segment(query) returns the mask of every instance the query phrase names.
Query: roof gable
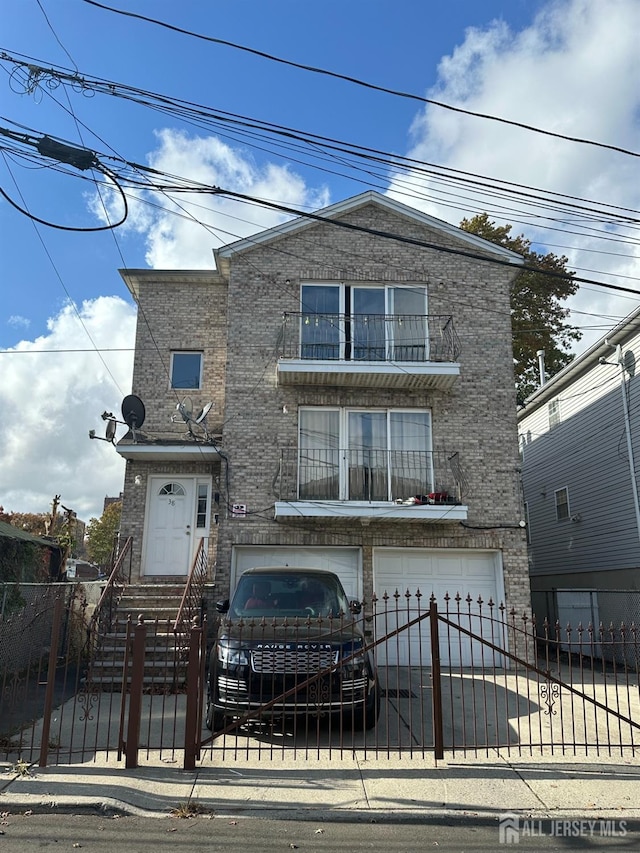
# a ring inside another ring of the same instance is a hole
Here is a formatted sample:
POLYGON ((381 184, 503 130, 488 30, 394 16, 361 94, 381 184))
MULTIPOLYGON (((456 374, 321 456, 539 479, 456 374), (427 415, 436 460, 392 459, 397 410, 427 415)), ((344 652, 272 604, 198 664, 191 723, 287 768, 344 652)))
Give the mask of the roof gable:
POLYGON ((640 332, 640 306, 624 318, 620 322, 583 352, 578 355, 568 364, 553 376, 549 378, 526 399, 524 408, 518 412, 518 419, 522 420, 535 411, 541 406, 546 404, 549 400, 569 387, 583 375, 599 364, 602 358, 612 359, 617 346, 621 345, 640 332))
POLYGON ((444 221, 374 191, 368 191, 314 212, 310 217, 300 216, 274 227, 226 245, 214 250, 216 265, 220 268, 218 260, 227 261, 232 256, 282 238, 313 226, 320 220, 338 219, 347 213, 351 213, 369 204, 375 204, 401 216, 408 217, 425 226, 467 244, 470 252, 477 251, 488 252, 516 265, 524 263, 522 256, 510 250, 463 230, 444 221))

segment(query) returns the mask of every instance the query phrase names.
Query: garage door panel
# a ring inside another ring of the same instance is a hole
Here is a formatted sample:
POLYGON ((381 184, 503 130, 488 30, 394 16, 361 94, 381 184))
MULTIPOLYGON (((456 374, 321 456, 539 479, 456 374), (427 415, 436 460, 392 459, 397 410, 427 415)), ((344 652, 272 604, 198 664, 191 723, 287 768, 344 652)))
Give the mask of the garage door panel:
POLYGON ((233 553, 231 587, 233 591, 240 575, 249 568, 260 566, 289 566, 303 568, 316 568, 331 571, 338 575, 349 598, 362 599, 362 580, 360 548, 321 548, 311 547, 307 548, 280 546, 234 546, 233 553))
MULTIPOLYGON (((378 601, 375 631, 378 639, 414 619, 429 608, 431 594, 435 596, 440 614, 446 614, 448 597, 448 612, 451 622, 459 622, 466 630, 487 636, 487 626, 481 631, 478 600, 483 601, 482 612, 488 616, 487 602, 491 599, 497 604, 498 573, 500 565, 499 556, 496 552, 460 552, 415 549, 375 549, 374 554, 374 587, 378 601), (385 607, 390 610, 383 619, 381 613, 385 607), (394 596, 396 589, 401 594, 396 603, 394 596), (386 590, 389 597, 385 603, 383 599, 386 590), (418 589, 421 594, 420 600, 415 596, 418 589), (407 603, 406 590, 411 594, 407 603)), ((430 630, 429 619, 425 618, 419 624, 404 630, 391 640, 378 646, 378 660, 381 664, 406 666, 430 663, 430 630)), ((484 651, 480 643, 440 622, 439 631, 442 662, 460 666, 479 665, 492 661, 490 652, 484 651)))

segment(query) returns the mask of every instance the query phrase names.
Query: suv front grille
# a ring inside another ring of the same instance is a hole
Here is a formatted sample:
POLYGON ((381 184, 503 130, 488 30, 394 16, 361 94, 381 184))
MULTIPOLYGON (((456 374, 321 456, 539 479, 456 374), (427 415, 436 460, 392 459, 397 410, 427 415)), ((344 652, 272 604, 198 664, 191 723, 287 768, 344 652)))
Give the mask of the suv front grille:
POLYGON ((291 675, 297 673, 312 674, 331 667, 338 661, 339 651, 328 646, 321 645, 311 648, 283 646, 275 647, 254 648, 251 652, 251 665, 254 672, 265 674, 287 674, 291 675))

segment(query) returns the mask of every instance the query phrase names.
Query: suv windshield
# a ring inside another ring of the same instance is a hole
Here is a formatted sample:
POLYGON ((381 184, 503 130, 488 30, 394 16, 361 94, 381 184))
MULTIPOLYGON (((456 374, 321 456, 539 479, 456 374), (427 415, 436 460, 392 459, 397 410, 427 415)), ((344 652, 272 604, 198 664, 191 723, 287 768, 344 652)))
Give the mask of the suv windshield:
POLYGON ((230 615, 238 617, 320 617, 346 615, 350 613, 349 603, 338 579, 331 574, 313 575, 295 572, 289 573, 275 573, 246 574, 241 576, 230 606, 230 615))

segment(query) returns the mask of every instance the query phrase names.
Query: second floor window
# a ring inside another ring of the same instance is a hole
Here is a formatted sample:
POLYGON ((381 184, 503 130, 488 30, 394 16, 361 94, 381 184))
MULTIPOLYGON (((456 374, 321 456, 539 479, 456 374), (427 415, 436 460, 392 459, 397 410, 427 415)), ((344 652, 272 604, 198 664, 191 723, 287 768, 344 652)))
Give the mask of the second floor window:
POLYGON ((431 417, 427 410, 359 410, 319 408, 301 408, 300 415, 298 482, 299 497, 303 500, 330 500, 389 501, 432 492, 434 488, 431 446, 431 417))
POLYGON ((176 352, 171 353, 171 388, 178 389, 200 389, 202 386, 202 353, 196 352, 176 352))
POLYGON ((568 489, 566 487, 555 491, 556 519, 560 521, 568 519, 570 514, 568 489))
POLYGON ((427 322, 427 296, 425 287, 328 284, 305 284, 301 291, 301 358, 317 359, 424 361, 428 359, 427 322))
POLYGON ((549 403, 548 409, 549 427, 551 429, 560 424, 560 400, 554 400, 549 403))

